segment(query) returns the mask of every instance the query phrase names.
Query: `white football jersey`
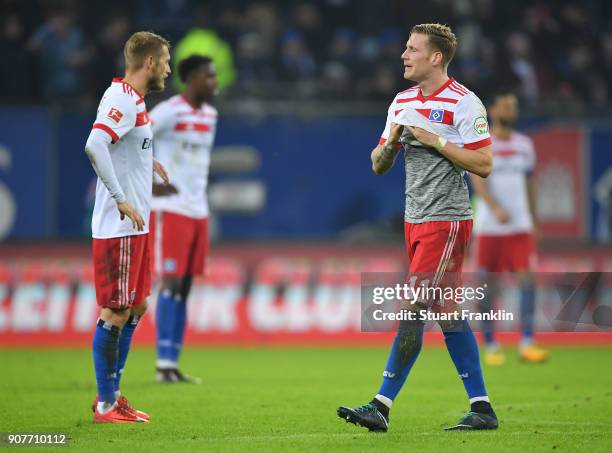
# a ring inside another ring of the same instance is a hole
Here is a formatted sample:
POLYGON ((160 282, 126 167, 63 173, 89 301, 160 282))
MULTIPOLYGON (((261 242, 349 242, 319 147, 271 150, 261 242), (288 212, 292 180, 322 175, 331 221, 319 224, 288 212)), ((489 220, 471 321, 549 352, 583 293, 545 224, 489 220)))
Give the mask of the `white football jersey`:
MULTIPOLYGON (((471 91, 451 77, 442 86, 425 98, 417 85, 396 95, 388 110, 386 125, 379 142, 383 144, 388 139, 392 123, 421 127, 446 139, 450 142, 461 147, 468 153, 490 145, 491 141, 487 120, 486 110, 479 98, 471 91)), ((405 220, 410 223, 420 223, 432 221, 458 221, 472 218, 468 188, 464 176, 465 170, 454 164, 435 149, 424 146, 414 138, 406 127, 399 142, 404 148, 404 163, 406 175, 405 192, 405 220)))
POLYGON ((536 160, 534 146, 532 140, 526 135, 513 131, 508 140, 502 140, 497 137, 492 136, 493 164, 493 171, 485 181, 490 194, 496 202, 510 214, 510 221, 504 224, 500 223, 484 200, 478 199, 476 207, 476 218, 474 226, 475 233, 483 235, 503 235, 528 232, 532 230, 533 224, 529 205, 527 185, 527 177, 534 169, 536 160))
POLYGON ((165 166, 171 183, 177 188, 179 193, 167 196, 153 197, 152 205, 154 210, 170 212, 194 218, 208 218, 209 211, 206 193, 211 153, 214 142, 218 114, 215 108, 205 103, 200 106, 194 106, 182 95, 177 95, 156 106, 150 113, 155 137, 154 157, 165 166))
POLYGON ((121 78, 115 78, 104 94, 99 105, 95 122, 92 129, 99 129, 107 133, 112 141, 109 150, 115 174, 128 202, 135 208, 145 221, 144 231, 139 231, 132 226, 131 220, 126 216, 122 221, 115 201, 101 180, 97 179, 95 202, 92 220, 92 237, 101 239, 128 236, 148 233, 148 222, 150 211, 152 184, 152 145, 153 135, 144 100, 140 93, 121 78))
MULTIPOLYGON (((429 126, 428 130, 467 150, 473 150, 481 148, 491 143, 488 126, 486 110, 479 98, 471 91, 451 77, 433 93, 426 97, 421 94, 418 84, 397 94, 389 108, 385 127, 380 137, 379 144, 384 144, 388 138, 392 123, 405 124, 409 123, 402 120, 402 113, 406 107, 410 107, 420 114, 429 126)), ((412 139, 411 144, 418 146, 423 146, 417 141, 412 139)))

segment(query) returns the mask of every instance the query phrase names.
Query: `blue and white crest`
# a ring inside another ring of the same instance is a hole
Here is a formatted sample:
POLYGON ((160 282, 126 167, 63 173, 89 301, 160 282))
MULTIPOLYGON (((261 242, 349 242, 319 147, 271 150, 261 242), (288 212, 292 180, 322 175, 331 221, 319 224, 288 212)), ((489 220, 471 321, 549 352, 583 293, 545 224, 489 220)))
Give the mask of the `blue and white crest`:
POLYGON ((430 111, 429 118, 428 116, 429 121, 441 123, 443 121, 444 111, 443 109, 433 109, 430 111))

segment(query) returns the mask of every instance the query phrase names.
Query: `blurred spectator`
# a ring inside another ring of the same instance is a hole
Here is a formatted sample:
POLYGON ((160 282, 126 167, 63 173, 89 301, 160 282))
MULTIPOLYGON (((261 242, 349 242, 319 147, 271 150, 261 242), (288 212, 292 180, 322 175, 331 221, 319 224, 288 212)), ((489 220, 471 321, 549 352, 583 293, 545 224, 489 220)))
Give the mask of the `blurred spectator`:
POLYGON ((319 63, 328 49, 330 33, 324 26, 319 8, 314 3, 304 2, 297 6, 294 12, 294 29, 299 32, 304 45, 312 55, 315 60, 319 63))
POLYGON ((534 65, 532 61, 531 48, 531 42, 528 36, 522 32, 513 32, 508 37, 506 43, 509 59, 510 67, 520 80, 520 93, 522 98, 530 104, 535 104, 539 97, 539 88, 534 65))
POLYGON ((251 91, 254 95, 261 96, 268 88, 264 86, 261 90, 257 88, 262 82, 275 83, 278 78, 276 69, 277 47, 277 42, 280 24, 276 9, 271 5, 264 3, 253 3, 245 10, 243 19, 234 23, 235 12, 227 13, 225 17, 226 24, 230 25, 236 29, 239 33, 236 43, 236 57, 240 89, 251 91))
POLYGON ((25 101, 30 102, 36 98, 36 85, 34 75, 36 73, 34 61, 31 55, 22 44, 25 40, 25 31, 21 19, 17 14, 10 14, 0 22, 0 53, 4 60, 5 67, 0 73, 0 85, 2 88, 2 102, 12 103, 25 101))
POLYGON ((355 33, 351 30, 347 28, 340 28, 335 33, 328 50, 325 60, 327 60, 322 67, 320 85, 321 95, 325 98, 341 98, 350 94, 355 95, 351 81, 355 76, 359 68, 356 60, 355 45, 355 33))
POLYGON ((320 83, 320 91, 323 98, 332 98, 341 99, 353 95, 353 88, 351 85, 351 74, 347 66, 337 61, 329 61, 323 65, 320 83))
MULTIPOLYGON (((398 90, 397 83, 397 70, 385 65, 379 64, 375 66, 371 77, 365 80, 360 90, 366 98, 382 100, 388 100, 390 97, 389 93, 394 93, 390 96, 393 97, 398 90)), ((403 88, 413 85, 415 83, 406 81, 403 88)))
POLYGON ((76 105, 83 93, 82 69, 89 59, 89 53, 85 46, 82 33, 74 23, 74 16, 72 12, 65 10, 58 10, 51 13, 48 18, 36 31, 28 43, 28 50, 38 54, 41 65, 44 102, 71 107, 76 105))
POLYGON ((123 47, 132 32, 130 22, 128 16, 119 15, 110 18, 101 30, 97 43, 96 64, 97 69, 95 73, 96 81, 96 92, 100 95, 108 86, 113 77, 122 76, 125 70, 124 66, 123 47))
POLYGON ((296 31, 288 31, 281 37, 280 60, 280 65, 281 77, 286 80, 295 81, 309 79, 315 76, 317 69, 315 61, 301 33, 296 31))
POLYGON ((149 29, 161 33, 173 42, 174 63, 192 53, 210 53, 217 64, 221 88, 234 87, 225 93, 226 98, 258 97, 280 99, 293 97, 295 93, 326 98, 340 98, 350 92, 351 99, 389 100, 396 92, 411 84, 402 78, 401 56, 411 27, 417 23, 435 21, 452 25, 460 44, 449 73, 484 97, 495 85, 516 86, 528 109, 553 108, 560 102, 569 107, 610 110, 610 86, 612 82, 612 24, 608 0, 573 1, 435 0, 418 4, 401 0, 295 0, 290 2, 278 0, 110 0, 88 3, 71 0, 0 0, 2 30, 0 34, 0 43, 5 59, 11 61, 11 74, 3 71, 0 97, 5 101, 71 104, 81 97, 97 98, 111 76, 122 72, 122 46, 128 35, 136 29, 149 29), (87 36, 93 40, 91 48, 85 43, 80 27, 87 28, 87 36), (39 15, 50 8, 56 8, 43 19, 39 15))
POLYGON ((240 36, 237 45, 237 59, 239 79, 242 87, 247 89, 253 83, 260 81, 274 81, 276 77, 274 53, 274 47, 268 46, 263 36, 256 32, 249 32, 240 36))

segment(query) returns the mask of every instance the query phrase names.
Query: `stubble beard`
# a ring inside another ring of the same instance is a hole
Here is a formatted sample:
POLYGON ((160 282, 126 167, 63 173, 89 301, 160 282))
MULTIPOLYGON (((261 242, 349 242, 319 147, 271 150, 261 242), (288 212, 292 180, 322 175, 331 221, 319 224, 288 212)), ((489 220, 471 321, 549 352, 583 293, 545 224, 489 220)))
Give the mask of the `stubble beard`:
POLYGON ((148 87, 149 91, 163 91, 165 87, 165 81, 162 75, 156 75, 158 76, 153 77, 149 80, 148 87))

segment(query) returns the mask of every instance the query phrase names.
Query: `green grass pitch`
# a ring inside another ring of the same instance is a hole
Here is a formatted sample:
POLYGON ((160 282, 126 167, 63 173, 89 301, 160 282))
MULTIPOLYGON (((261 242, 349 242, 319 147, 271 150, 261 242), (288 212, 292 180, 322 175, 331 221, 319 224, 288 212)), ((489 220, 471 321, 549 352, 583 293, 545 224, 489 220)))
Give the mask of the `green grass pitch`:
POLYGON ((149 424, 127 425, 93 425, 90 407, 95 391, 90 350, 0 350, 0 396, 0 432, 44 431, 69 433, 69 449, 96 451, 234 451, 428 451, 581 451, 585 452, 612 451, 612 349, 553 349, 551 362, 541 365, 528 365, 517 362, 515 350, 508 350, 507 364, 497 368, 485 367, 485 379, 501 424, 496 432, 444 432, 441 428, 456 421, 468 409, 464 391, 445 349, 425 348, 391 413, 390 430, 387 434, 372 433, 339 420, 335 413, 338 405, 356 405, 368 401, 377 390, 387 354, 387 348, 360 349, 256 348, 187 349, 182 360, 185 370, 204 379, 203 385, 160 385, 153 382, 154 351, 150 349, 132 349, 125 373, 123 391, 135 406, 150 412, 153 421, 149 424))

